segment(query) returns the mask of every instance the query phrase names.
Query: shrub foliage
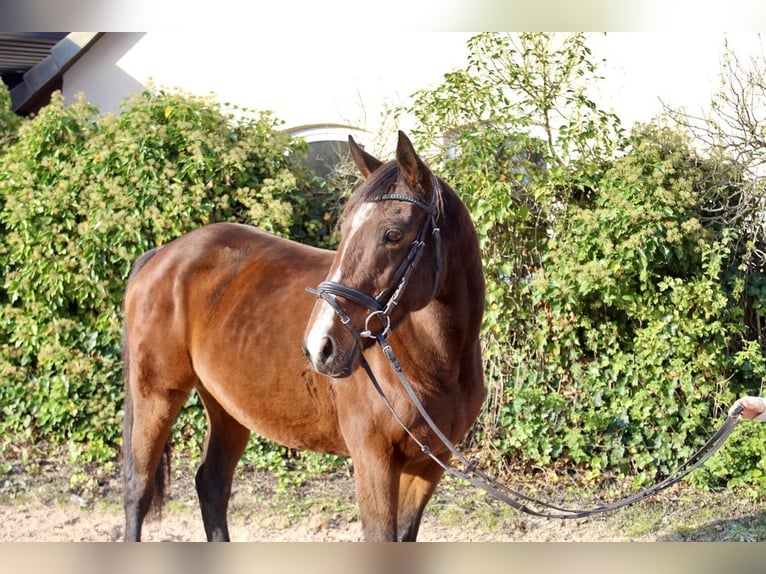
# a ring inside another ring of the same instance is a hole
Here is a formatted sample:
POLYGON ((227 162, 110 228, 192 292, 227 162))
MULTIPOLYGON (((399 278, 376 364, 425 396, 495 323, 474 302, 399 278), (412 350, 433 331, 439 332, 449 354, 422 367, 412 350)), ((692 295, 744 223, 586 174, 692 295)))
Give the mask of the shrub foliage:
MULTIPOLYGON (((732 155, 710 152, 685 129, 660 120, 625 131, 616 116, 600 109, 590 94, 600 74, 584 35, 481 34, 469 41, 467 66, 445 75, 440 86, 414 94, 411 105, 398 111, 416 118, 415 138, 436 168, 463 196, 479 232, 488 291, 483 336, 488 400, 472 438, 474 448, 500 468, 548 468, 590 479, 617 472, 644 484, 673 469, 706 440, 736 396, 761 392, 766 378, 765 342, 766 290, 762 238, 752 233, 758 201, 735 206, 738 218, 725 218, 750 172, 732 155)), ((83 100, 66 106, 59 95, 33 119, 22 122, 10 112, 7 93, 0 91, 0 403, 2 437, 68 442, 78 460, 111 461, 120 437, 122 393, 120 357, 121 299, 130 265, 143 252, 210 221, 244 221, 288 237, 322 246, 334 245, 334 211, 339 195, 332 184, 317 182, 300 161, 305 145, 280 131, 278 121, 267 113, 233 115, 206 98, 152 89, 128 101, 120 115, 101 115, 83 100)), ((755 424, 733 436, 724 451, 693 476, 699 483, 764 485, 766 446, 755 424)), ((198 445, 205 422, 195 398, 177 432, 198 445)), ((251 450, 264 464, 281 468, 288 452, 256 439, 251 450)))
MULTIPOLYGON (((406 112, 418 119, 420 143, 435 150, 434 159, 470 207, 481 237, 488 294, 484 330, 485 370, 491 394, 479 426, 479 446, 501 466, 547 467, 595 478, 607 470, 633 476, 638 484, 651 482, 686 460, 720 423, 728 406, 738 394, 760 392, 764 383, 763 272, 752 273, 752 257, 741 240, 741 230, 709 215, 722 211, 742 173, 738 163, 698 152, 686 131, 658 123, 635 127, 627 136, 616 117, 599 109, 588 93, 600 78, 584 36, 482 34, 471 39, 467 68, 448 74, 437 88, 418 92, 406 112)), ((765 446, 749 432, 734 436, 722 457, 729 463, 695 475, 714 483, 748 475, 749 479, 759 478, 765 446)))
MULTIPOLYGON (((127 102, 120 115, 102 115, 82 100, 67 106, 60 95, 17 132, 18 141, 7 149, 0 172, 0 259, 3 263, 0 291, 0 401, 2 434, 85 445, 77 450, 79 456, 101 460, 112 457, 120 432, 122 395, 120 345, 122 293, 132 262, 143 252, 206 223, 216 221, 238 221, 252 223, 277 234, 313 240, 317 244, 326 244, 332 230, 317 209, 322 202, 312 195, 312 178, 300 166, 301 143, 284 134, 270 113, 236 117, 225 113, 211 99, 158 91, 148 91, 127 102)), ((200 416, 194 426, 203 426, 200 416)))

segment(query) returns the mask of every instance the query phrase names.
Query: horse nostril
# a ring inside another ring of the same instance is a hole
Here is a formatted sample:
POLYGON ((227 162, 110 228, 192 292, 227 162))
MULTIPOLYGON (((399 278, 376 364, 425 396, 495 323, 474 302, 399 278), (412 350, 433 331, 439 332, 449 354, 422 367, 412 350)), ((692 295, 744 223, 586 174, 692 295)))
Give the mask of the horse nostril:
POLYGON ((320 352, 320 358, 324 363, 328 363, 333 356, 335 352, 335 343, 332 337, 327 336, 322 339, 322 344, 320 352))

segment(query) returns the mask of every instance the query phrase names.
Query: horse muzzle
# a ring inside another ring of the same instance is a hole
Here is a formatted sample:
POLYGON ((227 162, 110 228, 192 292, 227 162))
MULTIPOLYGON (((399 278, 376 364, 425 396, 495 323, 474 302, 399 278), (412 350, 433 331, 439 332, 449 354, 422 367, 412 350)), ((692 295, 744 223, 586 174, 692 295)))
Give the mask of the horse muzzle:
POLYGON ((359 358, 359 349, 355 342, 347 349, 332 335, 327 335, 318 340, 318 344, 312 345, 304 339, 302 348, 313 369, 321 374, 336 378, 345 378, 351 375, 354 370, 359 358))
POLYGON ((321 374, 337 378, 344 378, 350 376, 358 364, 359 356, 361 350, 359 338, 339 320, 333 307, 325 300, 319 298, 317 307, 302 342, 302 348, 313 369, 321 374))

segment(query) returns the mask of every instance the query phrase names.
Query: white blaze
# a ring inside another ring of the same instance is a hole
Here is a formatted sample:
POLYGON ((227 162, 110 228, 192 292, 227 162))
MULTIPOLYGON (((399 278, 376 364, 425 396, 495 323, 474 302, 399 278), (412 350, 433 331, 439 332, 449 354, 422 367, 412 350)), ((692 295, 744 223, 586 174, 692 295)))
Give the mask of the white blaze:
MULTIPOLYGON (((306 347, 313 363, 317 364, 324 345, 324 340, 332 328, 337 315, 333 308, 322 299, 320 305, 320 310, 306 337, 306 347)), ((365 203, 357 210, 349 225, 343 248, 336 256, 336 260, 342 261, 345 248, 356 233, 358 233, 374 208, 374 203, 365 203)), ((329 279, 329 281, 338 282, 341 275, 340 264, 329 279)))

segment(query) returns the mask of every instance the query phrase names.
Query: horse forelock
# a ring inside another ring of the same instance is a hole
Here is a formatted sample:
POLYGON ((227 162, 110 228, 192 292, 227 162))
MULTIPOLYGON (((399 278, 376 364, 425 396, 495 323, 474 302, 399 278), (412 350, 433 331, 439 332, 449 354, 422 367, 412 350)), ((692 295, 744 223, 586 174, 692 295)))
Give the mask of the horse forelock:
MULTIPOLYGON (((374 171, 366 181, 354 191, 347 201, 340 219, 345 219, 358 209, 360 205, 383 195, 391 193, 395 190, 400 180, 400 170, 397 161, 390 161, 374 171)), ((437 219, 443 215, 444 209, 444 188, 447 184, 436 176, 430 169, 426 167, 431 175, 432 186, 432 193, 436 196, 417 197, 426 202, 430 202, 434 207, 437 219)), ((410 190, 415 194, 420 193, 415 190, 410 190)))
POLYGON ((398 167, 394 160, 383 165, 372 173, 352 194, 347 201, 340 219, 346 219, 362 204, 367 202, 379 195, 387 193, 396 186, 398 179, 398 167))

